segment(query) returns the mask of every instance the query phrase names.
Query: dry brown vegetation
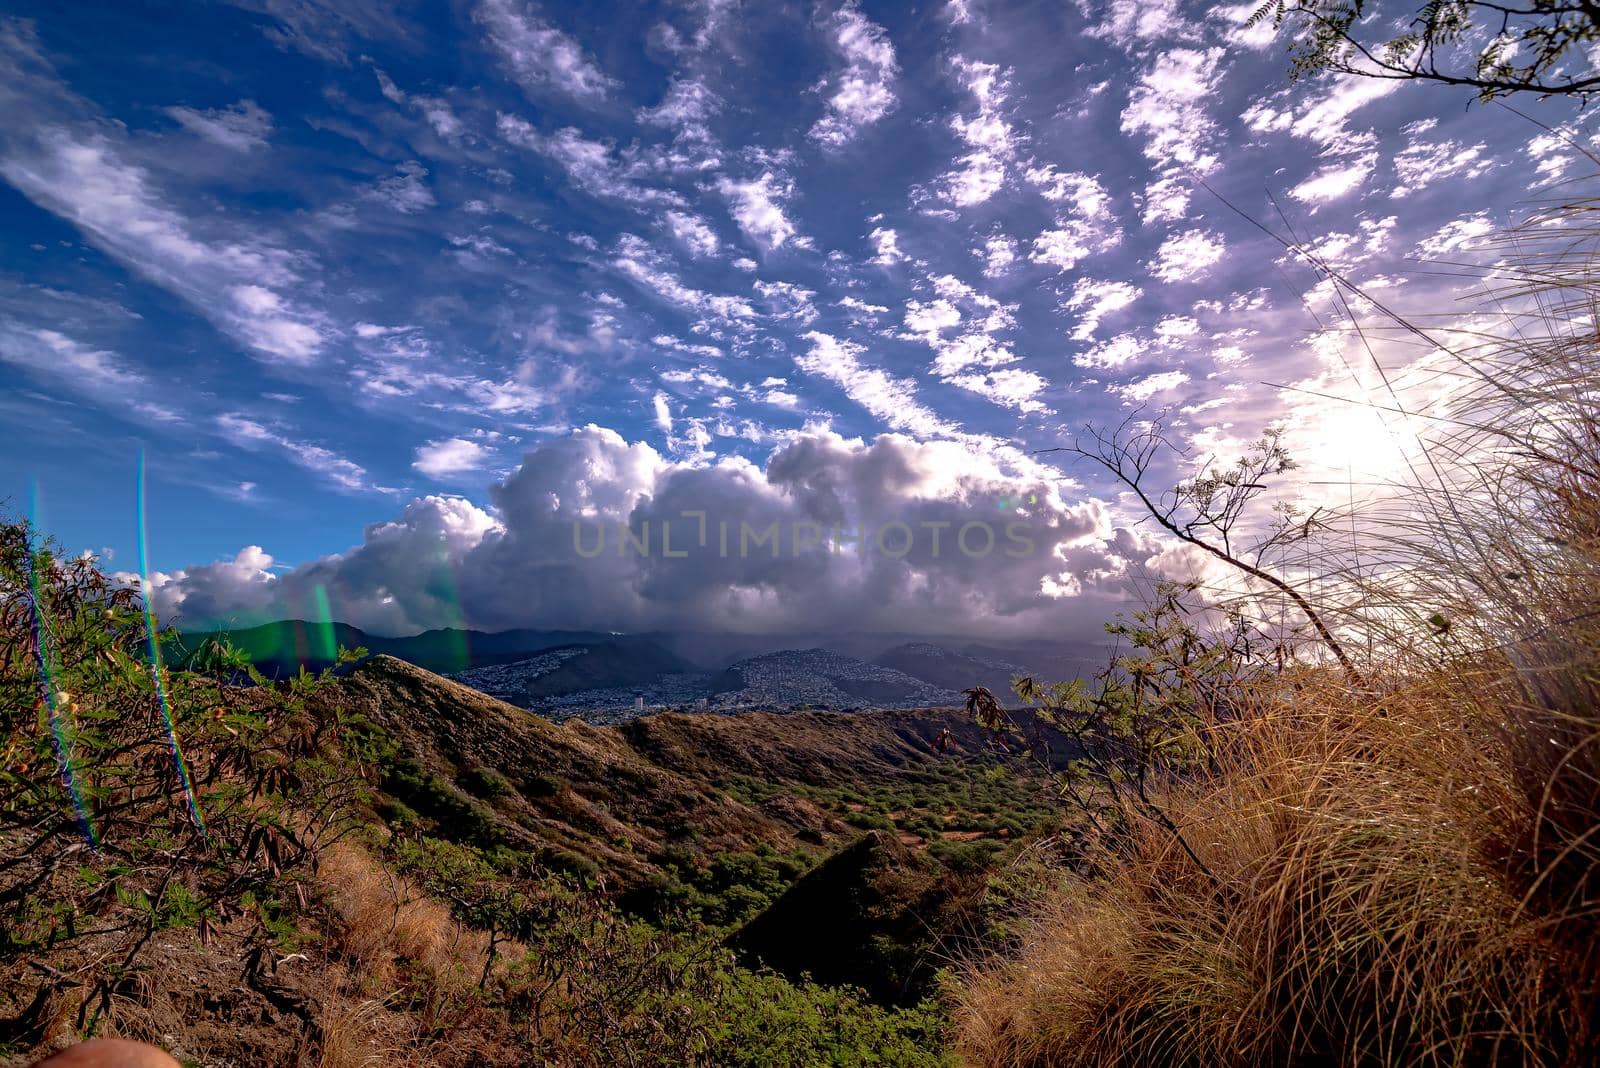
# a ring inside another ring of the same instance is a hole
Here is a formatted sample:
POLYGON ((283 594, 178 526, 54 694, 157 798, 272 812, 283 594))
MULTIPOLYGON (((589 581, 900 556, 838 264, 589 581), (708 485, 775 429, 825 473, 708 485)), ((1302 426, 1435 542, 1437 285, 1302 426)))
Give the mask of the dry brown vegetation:
POLYGON ((1511 239, 1491 278, 1504 305, 1531 309, 1441 358, 1467 382, 1411 475, 1366 514, 1361 569, 1338 546, 1327 548, 1319 587, 1350 648, 1368 648, 1360 679, 1304 661, 1249 676, 1201 715, 1211 767, 1170 780, 1153 812, 1136 808, 1034 901, 1017 952, 974 966, 960 992, 957 1047, 981 1065, 1592 1064, 1600 1053, 1596 906, 1600 900, 1600 359, 1596 352, 1592 203, 1557 202, 1511 239))

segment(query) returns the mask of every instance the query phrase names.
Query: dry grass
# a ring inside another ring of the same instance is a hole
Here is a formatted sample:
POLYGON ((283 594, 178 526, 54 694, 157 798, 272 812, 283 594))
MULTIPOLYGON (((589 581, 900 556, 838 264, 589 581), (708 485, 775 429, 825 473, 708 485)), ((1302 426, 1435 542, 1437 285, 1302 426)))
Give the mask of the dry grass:
POLYGON ((321 974, 323 991, 315 1010, 315 1063, 323 1068, 359 1068, 403 1062, 421 1066, 470 1064, 496 1059, 504 1024, 486 1011, 476 984, 487 948, 486 935, 458 924, 445 904, 381 863, 362 846, 346 841, 324 852, 317 871, 323 899, 333 912, 328 948, 335 959, 321 974))
POLYGON ((341 924, 335 935, 338 948, 353 972, 361 976, 368 992, 381 996, 394 988, 402 966, 419 966, 440 980, 472 974, 472 961, 481 961, 486 949, 486 936, 463 928, 451 915, 448 907, 402 876, 390 870, 359 846, 342 842, 322 856, 318 874, 327 900, 341 924))
POLYGON ((1600 924, 1600 381, 1595 325, 1600 289, 1589 266, 1600 237, 1586 222, 1595 205, 1579 201, 1554 212, 1558 224, 1507 241, 1520 260, 1496 269, 1543 318, 1509 317, 1504 337, 1483 341, 1480 380, 1458 400, 1458 429, 1431 442, 1425 471, 1369 515, 1361 576, 1330 567, 1325 586, 1351 597, 1340 617, 1377 652, 1363 670, 1382 686, 1358 688, 1319 668, 1297 669, 1235 694, 1216 772, 1170 790, 1166 808, 1197 856, 1187 856, 1167 829, 1136 823, 1130 840, 1104 845, 1093 880, 1063 874, 1059 887, 1043 895, 1021 952, 973 967, 959 994, 957 1048, 981 1065, 1591 1064, 1600 1056, 1600 924))
POLYGON ((1443 689, 1420 685, 1379 705, 1349 705, 1338 692, 1317 695, 1312 715, 1294 707, 1265 710, 1241 725, 1219 778, 1173 801, 1172 812, 1209 874, 1189 859, 1160 826, 1140 826, 1130 852, 1109 863, 1104 881, 1073 886, 1045 903, 1028 943, 1016 958, 975 973, 963 996, 960 1045, 972 1061, 996 1065, 1288 1063, 1318 1056, 1330 1063, 1546 1063, 1587 1038, 1578 1024, 1595 977, 1584 940, 1593 934, 1588 917, 1536 891, 1529 846, 1544 822, 1520 783, 1509 740, 1487 731, 1443 689))

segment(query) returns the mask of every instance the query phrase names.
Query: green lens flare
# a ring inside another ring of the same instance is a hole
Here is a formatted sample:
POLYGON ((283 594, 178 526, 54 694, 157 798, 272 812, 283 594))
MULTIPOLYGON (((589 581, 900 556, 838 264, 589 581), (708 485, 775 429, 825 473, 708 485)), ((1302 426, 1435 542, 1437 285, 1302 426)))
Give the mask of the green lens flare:
POLYGON ((69 699, 63 700, 64 690, 61 686, 51 649, 50 627, 45 616, 43 585, 35 564, 31 533, 38 528, 40 496, 37 480, 32 485, 29 538, 23 545, 23 564, 27 572, 30 607, 30 624, 41 689, 41 700, 47 716, 60 779, 72 801, 82 835, 91 848, 98 851, 99 841, 74 767, 73 750, 75 728, 69 699))
POLYGON ((152 677, 175 765, 181 781, 192 817, 202 834, 206 834, 206 826, 196 799, 188 769, 175 728, 166 691, 157 627, 151 595, 150 571, 148 557, 145 454, 141 447, 138 458, 137 491, 139 567, 143 585, 143 603, 149 646, 152 677))

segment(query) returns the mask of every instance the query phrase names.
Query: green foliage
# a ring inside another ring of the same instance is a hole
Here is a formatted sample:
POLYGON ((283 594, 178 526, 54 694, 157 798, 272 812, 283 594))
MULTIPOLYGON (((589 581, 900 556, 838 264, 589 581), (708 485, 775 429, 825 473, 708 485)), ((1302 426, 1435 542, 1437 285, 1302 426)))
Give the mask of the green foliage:
POLYGON ((0 968, 77 952, 78 945, 94 939, 95 952, 71 981, 55 967, 29 970, 30 981, 77 999, 80 1025, 102 1010, 161 928, 194 928, 204 940, 229 919, 249 918, 233 930, 255 969, 270 963, 270 951, 297 938, 285 902, 295 899, 295 877, 322 847, 348 832, 367 787, 345 744, 358 738, 339 713, 311 714, 308 703, 328 680, 303 675, 273 688, 237 689, 226 682, 254 675, 248 660, 223 642, 198 650, 195 672, 172 671, 158 656, 164 635, 153 633, 138 591, 112 583, 89 557, 66 558, 22 522, 0 522, 0 795, 0 968))
POLYGON ((513 791, 512 785, 503 775, 491 768, 476 766, 464 769, 457 779, 463 789, 478 797, 490 800, 501 798, 510 795, 513 791))
POLYGON ((767 907, 810 866, 810 858, 802 854, 784 854, 763 844, 754 850, 719 853, 707 858, 681 847, 672 847, 654 859, 660 871, 627 890, 618 900, 624 911, 656 924, 689 922, 716 928, 732 928, 767 907))
POLYGON ((810 983, 795 984, 770 973, 735 972, 725 992, 721 1026, 715 1031, 714 1063, 732 1068, 771 1068, 807 1065, 857 1066, 888 1065, 927 1068, 954 1064, 943 1051, 945 1016, 936 1004, 930 1002, 904 1009, 887 1009, 872 1004, 850 989, 821 987, 810 983))
MULTIPOLYGON (((778 784, 745 778, 729 784, 729 793, 756 806, 778 795, 799 796, 837 814, 840 820, 851 827, 913 833, 929 845, 948 834, 977 834, 997 839, 995 848, 985 851, 992 857, 1024 839, 1044 833, 1060 820, 1060 806, 1052 792, 1043 787, 1049 779, 1036 768, 998 765, 986 759, 946 761, 926 768, 907 769, 897 778, 858 788, 778 784)), ((974 852, 929 849, 930 856, 966 865, 974 852)))
MULTIPOLYGON (((1230 702, 1253 681, 1276 669, 1278 646, 1264 640, 1236 613, 1221 633, 1203 633, 1196 622, 1198 611, 1190 602, 1193 584, 1163 583, 1147 605, 1105 627, 1120 643, 1105 670, 1091 683, 1078 679, 1047 685, 1026 677, 1015 683, 1016 694, 1033 708, 1038 721, 1058 729, 1072 745, 1075 758, 1052 776, 1059 796, 1076 809, 1105 841, 1116 841, 1135 814, 1167 828, 1187 853, 1190 846, 1167 815, 1161 799, 1165 785, 1177 778, 1215 767, 1220 725, 1230 714, 1230 702)), ((1024 751, 1033 752, 1047 743, 1036 730, 1026 730, 997 703, 974 697, 968 705, 981 724, 999 734, 1014 736, 1024 751)))
POLYGON ((1571 71, 1562 64, 1600 38, 1600 13, 1592 4, 1541 0, 1518 6, 1475 0, 1427 0, 1408 21, 1388 18, 1367 0, 1266 0, 1252 13, 1251 25, 1269 20, 1277 27, 1290 26, 1294 34, 1292 74, 1297 78, 1327 70, 1393 79, 1414 79, 1471 87, 1486 101, 1520 92, 1585 97, 1600 88, 1600 81, 1580 63, 1571 71))
MULTIPOLYGON (((474 847, 426 838, 390 846, 397 867, 450 905, 458 920, 491 936, 478 985, 489 1002, 520 1024, 538 1058, 558 1062, 735 1065, 942 1065, 942 1013, 933 1004, 890 1010, 867 1002, 858 991, 792 983, 777 975, 740 968, 713 930, 683 916, 669 930, 630 920, 603 898, 576 883, 506 854, 495 857, 474 847)), ((773 889, 789 861, 771 852, 729 855, 712 861, 710 885, 761 894, 760 885, 773 889)))

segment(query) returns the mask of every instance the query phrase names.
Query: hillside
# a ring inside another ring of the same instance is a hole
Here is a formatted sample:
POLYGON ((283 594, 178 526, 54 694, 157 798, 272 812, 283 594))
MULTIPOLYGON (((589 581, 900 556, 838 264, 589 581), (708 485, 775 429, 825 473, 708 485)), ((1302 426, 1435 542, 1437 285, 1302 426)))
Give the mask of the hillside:
POLYGON ((626 642, 610 641, 555 646, 528 658, 475 668, 452 675, 455 680, 523 708, 548 708, 552 698, 567 697, 588 707, 602 707, 609 703, 631 706, 633 689, 653 686, 664 676, 682 676, 690 671, 690 666, 653 642, 639 639, 626 642), (607 700, 602 691, 623 691, 607 700))
MULTIPOLYGON (((71 822, 28 823, 32 768, 44 767, 43 788, 62 789, 48 762, 10 765, 0 896, 14 922, 0 948, 0 1063, 18 1063, 82 1031, 76 1012, 107 991, 117 992, 99 1032, 153 1040, 194 1063, 284 1063, 284 1050, 309 1049, 330 1065, 404 1048, 414 1064, 601 1063, 606 1051, 648 1063, 762 1063, 775 1036, 794 1049, 784 1063, 829 1063, 833 1049, 897 1050, 893 1063, 939 1063, 936 1019, 920 1004, 949 941, 982 925, 974 910, 989 866, 1050 825, 1056 810, 1043 781, 959 710, 647 715, 617 727, 556 723, 383 653, 326 676, 243 687, 173 672, 164 701, 184 737, 195 805, 185 810, 148 674, 91 683, 113 661, 88 651, 61 661, 86 721, 112 724, 105 761, 85 766, 87 785, 136 781, 118 761, 153 779, 119 808, 95 809, 96 853, 86 854, 71 822), (870 878, 874 902, 848 925, 823 925, 810 947, 832 963, 820 987, 805 976, 812 968, 779 945, 727 939, 781 898, 786 913, 819 907, 787 893, 808 870, 851 871, 863 832, 888 843, 908 878, 870 878), (561 994, 541 994, 545 1022, 529 1029, 527 983, 545 971, 562 976, 561 994), (104 970, 109 960, 138 961, 137 987, 104 970), (684 962, 674 979, 660 972, 663 960, 684 962)), ((6 660, 5 685, 27 686, 27 664, 6 660)), ((136 628, 106 632, 137 650, 136 628)))
POLYGON ((758 706, 790 707, 811 705, 837 709, 856 707, 899 708, 958 704, 962 698, 957 690, 935 685, 898 670, 818 648, 799 650, 783 650, 737 661, 711 683, 719 705, 735 707, 758 706))
POLYGON ((1018 676, 1039 676, 1040 671, 1010 660, 955 651, 926 642, 900 644, 874 658, 874 663, 946 689, 958 692, 974 686, 983 686, 1004 700, 1011 700, 1011 681, 1018 676))
POLYGON ((692 836, 701 852, 740 851, 763 845, 786 851, 852 837, 857 831, 833 812, 802 796, 756 805, 731 794, 744 780, 823 791, 843 788, 869 792, 934 777, 957 761, 998 761, 981 729, 961 713, 945 710, 877 710, 856 714, 813 712, 727 716, 666 714, 644 717, 612 729, 574 720, 559 725, 394 658, 378 655, 352 670, 329 697, 379 724, 399 747, 384 789, 425 816, 473 827, 482 839, 537 853, 554 863, 602 870, 624 886, 657 871, 663 853, 692 836), (932 743, 942 729, 951 731, 954 743, 948 754, 935 753, 932 743), (504 778, 509 790, 483 787, 490 774, 504 778))
POLYGON ((314 673, 335 663, 339 648, 366 648, 369 652, 387 654, 442 674, 527 658, 530 654, 552 648, 578 644, 616 642, 615 636, 586 631, 516 629, 496 633, 463 629, 437 629, 406 637, 379 636, 342 622, 316 622, 292 618, 233 630, 179 632, 170 643, 176 662, 210 638, 223 638, 248 655, 259 671, 269 677, 290 677, 303 668, 314 673))

